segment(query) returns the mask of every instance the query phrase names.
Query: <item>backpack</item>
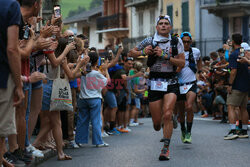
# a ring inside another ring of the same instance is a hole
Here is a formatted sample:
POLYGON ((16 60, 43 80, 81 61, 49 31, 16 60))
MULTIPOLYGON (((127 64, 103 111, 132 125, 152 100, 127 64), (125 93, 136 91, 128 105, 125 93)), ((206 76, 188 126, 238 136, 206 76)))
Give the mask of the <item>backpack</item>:
POLYGON ((195 75, 197 71, 196 64, 196 63, 194 59, 193 52, 192 48, 190 48, 189 53, 189 58, 188 59, 189 63, 189 67, 194 73, 195 75))
MULTIPOLYGON (((176 56, 177 54, 178 56, 178 48, 177 46, 179 41, 177 37, 173 36, 172 35, 171 43, 170 43, 172 50, 172 57, 176 56)), ((150 67, 156 62, 157 58, 156 56, 152 55, 148 55, 147 66, 150 67)), ((156 42, 156 46, 155 44, 153 44, 154 37, 152 37, 152 41, 151 45, 153 49, 158 46, 159 42, 156 42)), ((177 67, 175 65, 174 67, 174 71, 176 71, 177 67)))

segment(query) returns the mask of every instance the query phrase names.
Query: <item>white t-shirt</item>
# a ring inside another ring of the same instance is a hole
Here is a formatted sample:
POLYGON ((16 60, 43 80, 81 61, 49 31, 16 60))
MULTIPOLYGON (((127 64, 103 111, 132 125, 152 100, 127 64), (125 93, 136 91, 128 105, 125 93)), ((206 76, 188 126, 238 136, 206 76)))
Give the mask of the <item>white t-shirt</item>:
MULTIPOLYGON (((138 45, 137 46, 138 50, 142 50, 149 45, 150 45, 154 44, 155 46, 158 42, 158 45, 163 51, 165 53, 171 56, 172 56, 170 53, 171 46, 171 42, 172 38, 170 34, 168 38, 158 35, 156 32, 153 39, 151 36, 145 39, 138 45)), ((161 59, 163 58, 158 57, 155 63, 150 67, 150 71, 153 72, 174 72, 174 68, 173 64, 171 64, 169 60, 161 59)), ((177 43, 178 54, 184 53, 184 46, 182 41, 179 37, 178 39, 178 45, 177 43)))
MULTIPOLYGON (((185 51, 184 54, 185 52, 185 66, 178 75, 179 83, 183 83, 192 82, 196 80, 196 76, 194 72, 189 68, 189 60, 188 62, 189 56, 189 51, 185 51)), ((200 52, 200 50, 196 48, 192 48, 193 54, 194 59, 196 64, 197 64, 197 62, 200 58, 201 57, 200 52)))
POLYGON ((87 99, 98 98, 102 98, 102 96, 101 92, 103 88, 107 85, 107 78, 104 76, 99 72, 95 70, 93 70, 85 76, 82 76, 81 79, 81 85, 80 96, 79 94, 80 99, 87 99))

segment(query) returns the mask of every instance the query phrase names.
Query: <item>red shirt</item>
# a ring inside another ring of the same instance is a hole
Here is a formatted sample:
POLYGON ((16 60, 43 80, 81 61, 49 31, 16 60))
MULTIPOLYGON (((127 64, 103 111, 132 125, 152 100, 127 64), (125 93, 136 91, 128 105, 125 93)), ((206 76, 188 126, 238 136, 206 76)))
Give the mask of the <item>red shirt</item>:
POLYGON ((26 76, 28 76, 26 77, 30 76, 30 62, 29 58, 27 59, 22 59, 21 62, 21 75, 26 76))

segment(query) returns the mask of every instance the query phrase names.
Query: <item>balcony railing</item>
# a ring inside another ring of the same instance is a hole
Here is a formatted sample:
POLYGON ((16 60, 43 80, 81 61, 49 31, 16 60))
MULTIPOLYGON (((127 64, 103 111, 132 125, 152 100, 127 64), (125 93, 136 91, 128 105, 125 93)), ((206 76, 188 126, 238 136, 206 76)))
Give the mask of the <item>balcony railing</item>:
POLYGON ((129 27, 127 25, 127 15, 125 14, 115 14, 115 15, 100 17, 97 19, 97 30, 113 29, 116 28, 125 28, 129 27))
POLYGON ((206 9, 210 12, 208 13, 214 13, 215 15, 223 17, 228 15, 230 13, 241 13, 244 15, 249 15, 250 11, 250 0, 202 0, 201 7, 202 9, 206 9))
POLYGON ((228 5, 243 4, 250 4, 250 0, 203 0, 202 6, 218 5, 228 5))
POLYGON ((158 2, 158 0, 126 0, 126 2, 125 7, 129 7, 141 5, 141 4, 146 3, 158 2))

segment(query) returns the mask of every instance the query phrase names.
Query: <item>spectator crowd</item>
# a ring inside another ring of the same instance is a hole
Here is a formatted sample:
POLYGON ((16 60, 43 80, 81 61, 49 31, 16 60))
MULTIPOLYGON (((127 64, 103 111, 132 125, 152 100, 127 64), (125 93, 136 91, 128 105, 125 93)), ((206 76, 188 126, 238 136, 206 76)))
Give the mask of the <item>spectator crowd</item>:
MULTIPOLYGON (((64 153, 63 148, 76 148, 83 147, 89 143, 89 130, 92 130, 92 144, 97 147, 109 147, 108 143, 104 142, 103 138, 112 135, 131 132, 131 127, 142 125, 137 118, 142 117, 150 117, 148 95, 148 90, 150 86, 150 69, 145 63, 144 59, 137 59, 133 52, 124 48, 119 40, 116 46, 109 45, 105 48, 106 52, 100 55, 96 48, 88 45, 88 37, 83 34, 75 34, 69 30, 63 30, 63 24, 62 17, 53 14, 50 20, 43 20, 39 15, 42 5, 42 0, 0 0, 0 6, 0 165, 9 166, 23 166, 30 163, 34 157, 44 157, 43 150, 52 149, 57 150, 58 160, 72 160, 71 156, 64 153), (37 135, 35 140, 31 140, 34 133, 37 135), (39 28, 40 22, 46 23, 39 28)), ((230 123, 230 133, 223 138, 226 140, 241 137, 248 137, 247 132, 249 109, 250 75, 249 71, 250 49, 249 44, 242 42, 241 34, 234 34, 222 48, 210 53, 210 56, 200 55, 198 49, 194 51, 195 59, 194 63, 198 66, 198 71, 193 71, 196 76, 197 94, 193 103, 190 108, 195 112, 200 113, 203 118, 210 116, 221 120, 221 123, 230 123)), ((181 37, 185 47, 192 44, 192 38, 190 33, 181 37), (184 41, 186 36, 190 37, 190 41, 184 41)), ((175 126, 180 119, 179 109, 175 109, 173 118, 175 126)), ((143 48, 139 51, 145 56, 143 48)), ((138 49, 142 46, 138 45, 138 49)))

